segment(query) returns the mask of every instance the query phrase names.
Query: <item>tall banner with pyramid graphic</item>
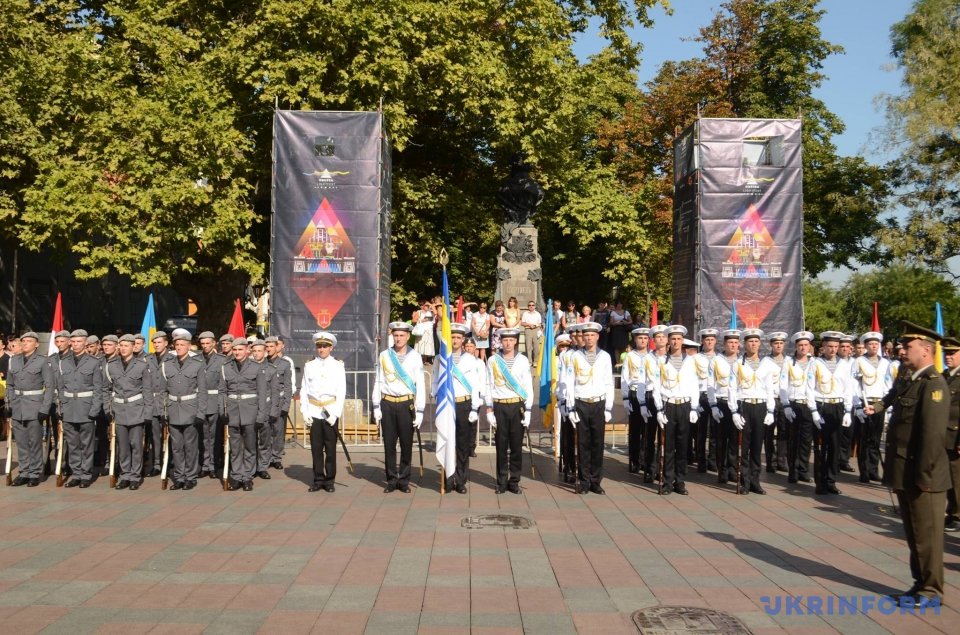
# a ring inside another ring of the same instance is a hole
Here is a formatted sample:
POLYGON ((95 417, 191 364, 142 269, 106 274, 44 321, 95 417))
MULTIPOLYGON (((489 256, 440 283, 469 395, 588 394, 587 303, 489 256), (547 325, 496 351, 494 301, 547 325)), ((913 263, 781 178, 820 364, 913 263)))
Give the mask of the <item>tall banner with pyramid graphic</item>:
POLYGON ((700 119, 677 139, 675 144, 674 261, 674 320, 696 328, 726 326, 735 300, 740 327, 793 332, 803 327, 802 286, 802 169, 801 122, 797 120, 700 119))
POLYGON ((389 314, 390 248, 390 172, 389 153, 381 113, 341 112, 277 111, 274 118, 271 269, 272 299, 270 333, 284 337, 287 351, 298 363, 314 354, 312 334, 320 330, 332 331, 338 338, 336 355, 351 371, 373 368, 378 352, 378 335, 384 332, 389 314))

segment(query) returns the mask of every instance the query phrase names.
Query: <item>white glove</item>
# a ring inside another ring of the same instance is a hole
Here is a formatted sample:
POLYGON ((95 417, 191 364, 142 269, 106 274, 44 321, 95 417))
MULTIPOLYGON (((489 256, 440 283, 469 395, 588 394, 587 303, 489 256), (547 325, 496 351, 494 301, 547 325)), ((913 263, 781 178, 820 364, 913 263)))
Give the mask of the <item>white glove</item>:
POLYGON ((651 414, 649 408, 644 404, 640 406, 640 412, 641 416, 645 421, 649 421, 651 414))
POLYGON ((497 423, 495 416, 492 410, 488 410, 486 416, 488 422, 491 427, 496 427, 497 423))
POLYGON ((784 414, 788 421, 792 423, 796 419, 796 414, 794 410, 789 406, 784 407, 784 414))
POLYGON ((312 418, 309 418, 305 417, 304 419, 304 423, 306 428, 309 429, 312 427, 313 422, 312 418))
POLYGON ((522 423, 525 428, 528 428, 531 422, 531 413, 529 410, 524 412, 522 423))
POLYGON ((571 423, 576 424, 580 422, 579 413, 575 410, 571 410, 569 414, 569 419, 571 423))
POLYGON ((699 416, 697 412, 695 411, 691 411, 689 416, 689 420, 691 424, 695 424, 698 422, 699 416))
POLYGON ((375 407, 373 411, 373 416, 378 425, 381 422, 382 418, 382 412, 380 407, 375 407))
POLYGON ((477 411, 475 411, 471 410, 468 416, 468 422, 473 423, 477 422, 479 417, 477 411))
POLYGON ((885 425, 889 424, 892 414, 892 408, 889 408, 885 411, 884 420, 885 425))
POLYGON ((612 412, 608 410, 605 410, 604 417, 604 419, 605 423, 609 423, 612 419, 612 412))
POLYGON ((664 428, 668 421, 666 414, 663 412, 657 412, 657 419, 660 429, 664 428))
POLYGON ((628 399, 623 402, 624 408, 626 412, 628 415, 632 414, 632 402, 628 399))
POLYGON ((774 422, 774 414, 769 412, 765 415, 764 421, 763 422, 765 426, 769 426, 773 424, 774 422))
POLYGON ((855 415, 857 418, 861 423, 865 422, 866 418, 866 414, 863 408, 857 408, 855 412, 855 415))
POLYGON ((842 427, 847 428, 851 426, 852 424, 852 417, 850 413, 845 413, 843 416, 842 423, 842 427))
POLYGON ((327 422, 331 427, 335 425, 338 419, 338 417, 332 415, 328 415, 328 417, 326 420, 327 422))
POLYGON ((417 412, 414 417, 413 422, 413 427, 417 429, 421 427, 423 420, 423 412, 417 412))
POLYGON ((720 421, 722 418, 722 414, 718 406, 715 405, 711 407, 711 413, 713 417, 716 421, 720 421))
POLYGON ((813 410, 811 414, 813 422, 815 427, 820 431, 822 423, 822 418, 818 411, 813 410))
POLYGON ((745 421, 743 417, 740 413, 734 413, 732 416, 732 420, 737 430, 743 430, 745 425, 745 421))

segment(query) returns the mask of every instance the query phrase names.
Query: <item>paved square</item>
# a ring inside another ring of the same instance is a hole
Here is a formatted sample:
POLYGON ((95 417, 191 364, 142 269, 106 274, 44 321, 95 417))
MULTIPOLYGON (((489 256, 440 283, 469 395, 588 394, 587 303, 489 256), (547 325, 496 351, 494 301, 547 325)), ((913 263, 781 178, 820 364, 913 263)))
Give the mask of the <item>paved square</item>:
POLYGON ((413 493, 382 494, 382 451, 353 448, 356 476, 348 473, 341 453, 336 493, 307 493, 309 452, 288 449, 285 473, 255 484, 254 492, 223 492, 218 481, 203 480, 194 492, 162 491, 155 477, 137 492, 109 490, 104 478, 86 490, 55 489, 52 478, 35 489, 0 487, 0 631, 7 633, 390 633, 636 633, 631 612, 659 604, 715 608, 739 617, 754 633, 957 633, 960 622, 960 535, 946 534, 947 602, 938 615, 810 615, 805 600, 803 614, 766 614, 761 598, 780 596, 848 597, 890 593, 910 586, 906 543, 884 487, 856 483, 856 475, 841 474, 841 496, 813 497, 811 484, 787 485, 785 474, 762 474, 768 496, 736 496, 731 486, 717 486, 715 474, 688 475, 689 496, 656 496, 656 490, 628 473, 620 450, 607 452, 605 495, 579 495, 560 483, 551 457, 536 456, 537 479, 530 479, 529 454, 524 455, 523 495, 493 493, 494 454, 486 447, 472 463, 469 493, 440 495, 433 454, 425 452, 429 467, 421 481, 415 469, 413 493), (535 522, 531 529, 461 528, 463 517, 492 513, 521 515, 535 522))

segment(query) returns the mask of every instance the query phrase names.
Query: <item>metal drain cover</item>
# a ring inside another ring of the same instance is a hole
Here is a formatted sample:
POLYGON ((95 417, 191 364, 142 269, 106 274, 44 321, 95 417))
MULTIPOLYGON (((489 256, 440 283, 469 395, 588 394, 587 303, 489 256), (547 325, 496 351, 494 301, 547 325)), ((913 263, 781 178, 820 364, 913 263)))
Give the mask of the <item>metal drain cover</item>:
POLYGON ((751 631, 737 618, 716 610, 697 607, 669 606, 656 606, 634 612, 631 617, 642 635, 683 635, 687 634, 734 635, 750 635, 751 631))
POLYGON ((461 524, 461 528, 474 529, 480 529, 489 527, 513 529, 529 529, 533 524, 532 520, 522 516, 506 514, 493 514, 491 515, 484 515, 467 517, 462 519, 461 524))

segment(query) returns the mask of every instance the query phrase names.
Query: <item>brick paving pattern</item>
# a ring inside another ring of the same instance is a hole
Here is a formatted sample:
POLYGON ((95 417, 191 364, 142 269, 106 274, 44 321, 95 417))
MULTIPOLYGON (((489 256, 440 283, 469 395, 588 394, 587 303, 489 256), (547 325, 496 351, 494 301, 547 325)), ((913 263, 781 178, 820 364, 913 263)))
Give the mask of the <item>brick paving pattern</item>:
POLYGON ((486 450, 472 461, 470 493, 439 495, 437 471, 431 468, 409 494, 382 492, 382 453, 352 449, 357 475, 348 474, 341 454, 336 494, 307 493, 309 452, 288 449, 285 475, 255 483, 254 492, 223 492, 218 482, 204 479, 194 492, 161 491, 159 479, 148 479, 139 492, 111 491, 103 478, 87 490, 58 490, 51 479, 35 489, 0 487, 0 631, 7 633, 363 633, 636 633, 631 612, 658 604, 708 607, 734 614, 757 635, 780 633, 956 633, 960 600, 960 535, 946 534, 947 597, 939 615, 767 615, 760 597, 781 595, 836 596, 886 594, 910 587, 907 550, 899 520, 887 512, 891 502, 884 487, 856 483, 856 475, 841 475, 841 496, 813 497, 812 484, 788 485, 784 474, 762 474, 768 496, 735 496, 732 485, 719 487, 713 474, 687 476, 690 496, 660 496, 628 471, 618 450, 607 455, 606 496, 576 494, 558 481, 553 460, 537 455, 537 478, 532 480, 526 454, 522 495, 493 493, 494 454, 486 450), (532 529, 461 529, 462 517, 488 513, 519 514, 535 521, 532 529))

